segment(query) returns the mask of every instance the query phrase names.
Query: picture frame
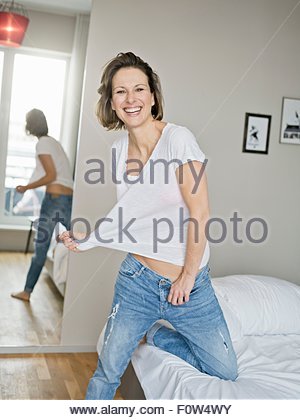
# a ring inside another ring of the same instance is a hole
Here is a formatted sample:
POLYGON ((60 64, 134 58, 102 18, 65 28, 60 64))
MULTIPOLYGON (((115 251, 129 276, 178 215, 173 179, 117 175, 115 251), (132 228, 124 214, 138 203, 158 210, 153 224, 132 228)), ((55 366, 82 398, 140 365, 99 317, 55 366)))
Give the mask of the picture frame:
POLYGON ((271 115, 258 114, 254 113, 246 113, 245 116, 244 134, 243 145, 243 152, 264 154, 268 154, 270 132, 271 120, 271 115))
POLYGON ((300 145, 300 99, 293 98, 283 97, 282 104, 281 120, 280 137, 280 143, 287 144, 295 144, 300 145))

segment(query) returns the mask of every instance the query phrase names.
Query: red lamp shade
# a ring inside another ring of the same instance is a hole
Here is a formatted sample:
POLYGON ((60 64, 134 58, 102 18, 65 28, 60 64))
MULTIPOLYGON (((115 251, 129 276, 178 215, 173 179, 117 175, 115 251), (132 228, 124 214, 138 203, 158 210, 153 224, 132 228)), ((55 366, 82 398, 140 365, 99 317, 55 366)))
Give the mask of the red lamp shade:
POLYGON ((0 10, 0 44, 5 46, 12 47, 19 47, 23 40, 29 21, 28 17, 13 10, 3 11, 0 10))

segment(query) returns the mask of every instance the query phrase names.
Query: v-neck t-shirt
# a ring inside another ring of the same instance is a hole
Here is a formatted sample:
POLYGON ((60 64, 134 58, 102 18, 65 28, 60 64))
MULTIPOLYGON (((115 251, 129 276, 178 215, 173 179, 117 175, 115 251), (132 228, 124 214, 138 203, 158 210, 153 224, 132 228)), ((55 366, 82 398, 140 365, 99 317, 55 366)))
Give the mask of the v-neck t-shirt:
MULTIPOLYGON (((184 267, 187 238, 189 211, 183 199, 175 170, 187 162, 197 161, 204 162, 205 157, 191 131, 184 127, 171 123, 167 123, 149 158, 137 176, 129 176, 126 171, 128 154, 128 136, 127 132, 113 143, 112 148, 115 158, 111 169, 117 182, 117 203, 102 221, 97 229, 85 240, 79 244, 78 250, 83 251, 99 246, 130 252, 151 258, 175 264, 184 267)), ((209 259, 209 244, 206 240, 204 253, 199 267, 200 269, 206 265, 209 259)))

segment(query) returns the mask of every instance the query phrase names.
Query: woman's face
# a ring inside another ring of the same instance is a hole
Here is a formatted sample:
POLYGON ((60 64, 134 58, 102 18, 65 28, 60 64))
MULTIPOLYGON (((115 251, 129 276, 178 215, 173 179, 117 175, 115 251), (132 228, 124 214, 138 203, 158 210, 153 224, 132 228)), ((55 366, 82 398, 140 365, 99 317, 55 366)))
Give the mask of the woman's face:
POLYGON ((136 68, 129 67, 127 68, 123 68, 117 71, 112 80, 112 95, 111 104, 112 108, 116 113, 119 119, 123 121, 127 129, 143 126, 142 125, 146 122, 153 119, 151 113, 151 109, 154 104, 154 95, 150 92, 150 88, 148 83, 148 79, 144 72, 136 68))

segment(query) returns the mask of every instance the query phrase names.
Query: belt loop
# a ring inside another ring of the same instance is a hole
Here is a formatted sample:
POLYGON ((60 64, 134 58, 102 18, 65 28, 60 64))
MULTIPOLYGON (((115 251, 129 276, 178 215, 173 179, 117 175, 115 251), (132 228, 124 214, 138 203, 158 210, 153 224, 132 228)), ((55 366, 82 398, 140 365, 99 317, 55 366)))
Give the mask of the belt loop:
POLYGON ((142 266, 138 272, 137 275, 140 276, 143 272, 146 267, 144 266, 142 266))

